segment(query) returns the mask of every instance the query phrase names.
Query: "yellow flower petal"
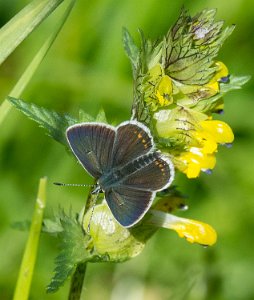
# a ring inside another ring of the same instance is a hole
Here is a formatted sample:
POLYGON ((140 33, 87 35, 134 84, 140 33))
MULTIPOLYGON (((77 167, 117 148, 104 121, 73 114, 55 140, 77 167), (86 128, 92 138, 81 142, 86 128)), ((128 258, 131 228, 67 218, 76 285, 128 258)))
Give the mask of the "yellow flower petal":
POLYGON ((188 242, 193 243, 197 243, 203 245, 210 246, 216 243, 217 237, 216 231, 209 225, 207 224, 202 222, 189 219, 179 218, 179 220, 173 224, 172 223, 171 228, 175 230, 178 233, 179 237, 185 237, 188 242))
POLYGON ((216 231, 209 225, 205 223, 198 221, 190 219, 181 218, 173 215, 155 210, 150 210, 151 217, 148 221, 152 224, 162 227, 175 230, 180 237, 185 237, 188 242, 192 243, 196 243, 207 246, 210 246, 216 243, 217 237, 216 231))
POLYGON ((201 130, 197 130, 193 135, 194 135, 198 142, 202 147, 202 152, 205 153, 209 154, 214 153, 217 149, 217 143, 213 135, 206 131, 202 128, 201 130))
POLYGON ((216 68, 217 66, 217 70, 214 77, 213 78, 214 82, 215 81, 221 80, 220 79, 228 76, 229 74, 228 70, 225 64, 220 61, 219 61, 215 62, 215 64, 216 68))
POLYGON ((221 144, 228 143, 232 143, 234 139, 234 135, 229 125, 222 121, 216 120, 204 120, 206 121, 201 121, 200 124, 204 130, 205 130, 211 134, 214 138, 217 143, 221 144))
POLYGON ((179 156, 177 158, 183 164, 176 164, 180 171, 186 174, 188 178, 194 178, 198 177, 201 171, 204 171, 213 169, 216 163, 215 155, 213 154, 202 153, 202 148, 191 147, 189 151, 190 152, 184 152, 179 156))
POLYGON ((159 102, 160 106, 165 106, 170 104, 173 102, 172 93, 173 90, 172 81, 169 76, 165 75, 166 76, 163 76, 158 85, 156 93, 156 96, 159 102))

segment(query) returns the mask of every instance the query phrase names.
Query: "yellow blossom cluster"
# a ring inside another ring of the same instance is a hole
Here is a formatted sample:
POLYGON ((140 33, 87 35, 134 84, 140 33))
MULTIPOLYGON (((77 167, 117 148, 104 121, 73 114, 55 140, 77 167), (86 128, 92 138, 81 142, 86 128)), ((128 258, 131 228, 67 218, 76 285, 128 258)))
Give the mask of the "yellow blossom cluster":
POLYGON ((186 174, 188 178, 194 178, 198 176, 201 171, 210 172, 214 167, 216 163, 215 155, 218 149, 218 144, 232 144, 234 137, 232 130, 225 122, 217 120, 213 120, 212 113, 223 109, 223 102, 217 98, 213 105, 206 111, 200 111, 198 104, 202 101, 209 101, 215 95, 220 93, 220 83, 228 81, 229 76, 227 67, 221 62, 214 62, 215 71, 213 76, 205 85, 190 85, 182 84, 167 75, 161 66, 157 64, 149 71, 145 81, 146 82, 144 91, 145 95, 144 99, 152 112, 157 136, 167 142, 167 147, 162 148, 162 150, 169 153, 176 167, 182 172, 186 174))

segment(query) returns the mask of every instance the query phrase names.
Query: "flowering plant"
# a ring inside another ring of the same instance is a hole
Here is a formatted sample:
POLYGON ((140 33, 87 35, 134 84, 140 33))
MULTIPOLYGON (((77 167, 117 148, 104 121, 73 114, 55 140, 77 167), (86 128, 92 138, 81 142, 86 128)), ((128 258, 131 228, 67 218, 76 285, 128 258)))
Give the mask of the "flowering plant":
MULTIPOLYGON (((210 173, 215 166, 216 161, 215 156, 218 150, 218 145, 231 145, 234 138, 232 130, 225 122, 214 119, 213 114, 222 113, 224 108, 222 96, 231 90, 240 88, 248 80, 247 76, 238 77, 230 74, 224 63, 216 60, 218 52, 226 38, 232 33, 234 26, 223 28, 224 22, 214 20, 216 10, 204 10, 192 18, 187 11, 182 10, 179 18, 163 38, 154 42, 147 39, 140 31, 140 46, 137 46, 127 30, 123 29, 123 41, 125 50, 131 62, 133 71, 134 95, 131 119, 139 121, 149 128, 153 136, 157 149, 170 159, 177 170, 185 174, 189 178, 196 178, 202 172, 210 173)), ((55 292, 71 274, 77 279, 71 282, 77 282, 87 262, 121 262, 129 259, 141 253, 149 238, 161 227, 172 229, 190 242, 195 242, 204 246, 213 245, 216 241, 216 233, 212 227, 207 224, 198 221, 177 217, 170 213, 175 209, 187 209, 182 195, 174 186, 158 193, 153 205, 146 215, 136 226, 129 228, 124 228, 116 221, 104 200, 103 196, 90 194, 85 206, 77 216, 60 211, 54 220, 44 220, 44 231, 58 236, 61 244, 61 251, 56 260, 55 274, 48 287, 48 292, 55 292)), ((64 145, 69 150, 65 135, 66 129, 71 125, 82 122, 100 122, 107 123, 104 111, 100 111, 95 119, 81 110, 78 119, 68 115, 62 115, 56 112, 10 97, 9 101, 16 107, 46 130, 48 135, 64 145)))

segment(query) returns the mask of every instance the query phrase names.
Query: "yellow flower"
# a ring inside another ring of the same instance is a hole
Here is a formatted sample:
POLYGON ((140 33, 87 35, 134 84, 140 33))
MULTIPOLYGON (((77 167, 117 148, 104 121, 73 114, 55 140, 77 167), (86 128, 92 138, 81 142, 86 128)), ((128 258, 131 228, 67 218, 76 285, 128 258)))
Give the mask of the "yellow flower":
POLYGON ((218 62, 215 62, 215 66, 217 69, 215 74, 211 81, 224 81, 226 79, 228 80, 229 73, 227 68, 225 64, 220 61, 216 61, 218 62))
POLYGON ((216 243, 217 237, 216 231, 209 225, 205 223, 198 221, 190 219, 181 218, 174 215, 159 211, 155 210, 150 210, 149 212, 151 216, 150 219, 147 219, 147 223, 151 223, 151 224, 170 229, 174 230, 178 233, 179 237, 185 237, 188 242, 193 243, 197 243, 201 245, 210 246, 216 243))
POLYGON ((144 78, 142 85, 142 91, 144 94, 144 99, 149 106, 151 111, 155 111, 162 107, 170 105, 173 101, 172 92, 173 94, 173 86, 171 78, 169 76, 165 75, 164 70, 160 64, 156 64, 156 65, 152 67, 144 78))
POLYGON ((205 114, 198 112, 194 110, 179 106, 173 109, 164 109, 157 112, 153 116, 156 123, 156 128, 158 136, 167 139, 172 143, 173 142, 184 146, 184 149, 188 145, 199 146, 197 139, 193 135, 195 132, 199 122, 204 120, 208 118, 205 114))
POLYGON ((188 178, 196 178, 199 174, 201 170, 206 172, 214 168, 216 162, 215 155, 217 151, 217 144, 225 144, 232 143, 234 138, 233 132, 229 126, 224 122, 217 120, 205 120, 199 122, 196 131, 191 135, 195 138, 199 145, 199 147, 195 147, 195 141, 193 141, 193 144, 186 148, 186 150, 176 157, 176 164, 179 170, 186 174, 188 178))
POLYGON ((204 120, 206 121, 201 121, 200 124, 203 129, 212 136, 213 136, 214 140, 219 144, 225 144, 232 143, 234 139, 234 135, 231 128, 230 129, 229 125, 222 121, 216 120, 204 120))
POLYGON ((165 75, 166 76, 163 76, 158 85, 156 88, 156 92, 155 94, 161 107, 166 106, 172 103, 173 101, 172 93, 173 89, 172 81, 169 76, 165 75))
POLYGON ((183 152, 178 156, 174 158, 175 163, 178 169, 182 172, 186 174, 188 178, 194 178, 198 177, 201 171, 208 172, 212 169, 213 169, 216 163, 216 161, 215 154, 204 153, 202 148, 192 147, 188 150, 189 151, 183 152))

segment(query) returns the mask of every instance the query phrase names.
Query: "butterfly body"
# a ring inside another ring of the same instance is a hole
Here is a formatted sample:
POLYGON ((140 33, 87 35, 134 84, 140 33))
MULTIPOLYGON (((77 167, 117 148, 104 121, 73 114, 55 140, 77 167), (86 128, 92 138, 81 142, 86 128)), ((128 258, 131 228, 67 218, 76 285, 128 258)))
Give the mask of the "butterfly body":
POLYGON ((171 162, 155 150, 152 137, 148 128, 139 122, 134 121, 122 122, 117 128, 100 123, 83 123, 72 126, 67 129, 66 134, 68 142, 74 154, 82 165, 97 181, 99 188, 105 192, 105 198, 112 213, 118 222, 125 227, 131 227, 139 221, 150 207, 157 191, 167 188, 171 184, 174 174, 174 170, 171 162))

